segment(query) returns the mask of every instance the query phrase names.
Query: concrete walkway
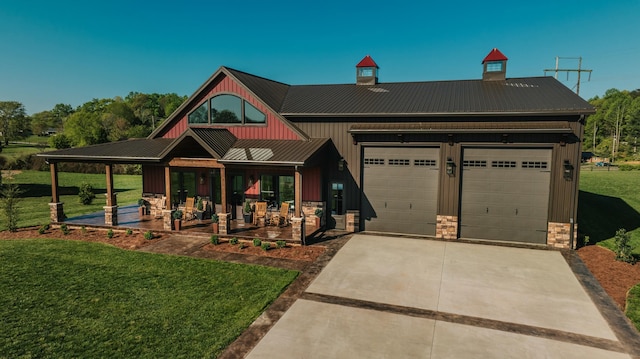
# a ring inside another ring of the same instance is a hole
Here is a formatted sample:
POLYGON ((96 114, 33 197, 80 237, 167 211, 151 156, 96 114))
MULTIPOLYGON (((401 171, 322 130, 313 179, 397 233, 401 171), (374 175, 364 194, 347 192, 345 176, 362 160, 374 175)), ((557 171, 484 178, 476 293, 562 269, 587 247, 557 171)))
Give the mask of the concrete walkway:
MULTIPOLYGON (((300 276, 308 282, 295 284, 288 291, 298 291, 299 295, 274 303, 284 313, 269 320, 268 310, 259 320, 270 329, 250 352, 247 358, 562 358, 627 358, 640 356, 640 341, 636 332, 630 332, 618 310, 607 307, 606 298, 596 299, 596 305, 582 285, 590 280, 579 280, 561 253, 555 251, 365 235, 360 234, 352 237, 336 254, 317 277, 313 273, 300 276)), ((593 297, 606 297, 597 292, 593 297)))

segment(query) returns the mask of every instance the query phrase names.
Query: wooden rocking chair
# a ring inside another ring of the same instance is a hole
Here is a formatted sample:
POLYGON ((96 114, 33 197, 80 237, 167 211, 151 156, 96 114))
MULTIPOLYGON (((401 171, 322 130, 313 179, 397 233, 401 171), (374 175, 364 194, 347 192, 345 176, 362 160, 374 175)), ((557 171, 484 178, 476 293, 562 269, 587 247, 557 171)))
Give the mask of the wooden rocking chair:
POLYGON ((257 202, 256 205, 253 221, 255 226, 259 224, 259 220, 260 218, 264 218, 266 222, 267 208, 267 202, 257 202))
POLYGON ((279 214, 274 215, 271 220, 271 224, 274 225, 279 226, 281 222, 284 225, 288 225, 289 203, 283 202, 281 206, 279 214))
POLYGON ((188 197, 186 200, 185 204, 184 217, 185 220, 192 220, 196 218, 195 211, 196 210, 195 205, 195 197, 188 197))

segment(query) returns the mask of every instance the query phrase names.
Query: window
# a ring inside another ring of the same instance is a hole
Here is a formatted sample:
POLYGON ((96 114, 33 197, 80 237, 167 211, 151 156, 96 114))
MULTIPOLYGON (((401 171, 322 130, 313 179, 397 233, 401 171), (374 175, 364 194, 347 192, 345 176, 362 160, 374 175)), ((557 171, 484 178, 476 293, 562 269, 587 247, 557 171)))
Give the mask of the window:
POLYGON ((496 62, 488 62, 486 66, 487 72, 498 72, 503 71, 503 63, 500 61, 496 62))
POLYGON ((516 168, 516 162, 514 161, 492 161, 492 167, 495 168, 516 168))
POLYGON ((188 123, 191 124, 207 124, 208 122, 208 109, 207 102, 205 102, 202 104, 195 110, 188 115, 188 123))
POLYGON ((482 168, 487 167, 487 161, 483 160, 467 160, 463 161, 463 167, 471 167, 482 168))
POLYGON ((266 122, 266 118, 265 114, 249 103, 245 101, 244 104, 244 115, 245 123, 264 123, 266 122))
POLYGON ((268 202, 269 206, 279 207, 282 202, 288 202, 292 204, 295 198, 294 181, 294 176, 261 175, 260 178, 260 194, 261 200, 268 202))
POLYGON ((523 161, 522 164, 522 168, 527 168, 542 169, 546 169, 547 167, 547 162, 545 161, 523 161))
POLYGON ((196 173, 192 171, 171 171, 171 203, 177 205, 185 202, 187 197, 194 197, 196 194, 196 173))
POLYGON ((392 166, 409 166, 410 164, 410 160, 408 159, 389 159, 388 164, 392 166))
POLYGON ((242 115, 242 101, 239 97, 232 95, 219 95, 211 98, 211 113, 212 123, 241 123, 242 115))
POLYGON ((424 166, 435 167, 436 165, 436 160, 417 159, 415 159, 414 162, 414 166, 424 166))
POLYGON ((384 159, 376 158, 365 158, 364 161, 364 165, 383 165, 385 164, 385 160, 384 159))
POLYGON ((360 68, 358 69, 359 75, 359 77, 372 77, 373 75, 373 68, 371 67, 363 67, 365 68, 360 68))

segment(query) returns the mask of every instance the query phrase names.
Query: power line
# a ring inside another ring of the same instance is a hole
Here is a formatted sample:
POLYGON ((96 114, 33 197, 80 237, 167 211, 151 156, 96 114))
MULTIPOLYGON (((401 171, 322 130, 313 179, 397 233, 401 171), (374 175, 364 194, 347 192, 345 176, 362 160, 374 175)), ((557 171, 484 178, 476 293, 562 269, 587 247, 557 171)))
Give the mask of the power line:
POLYGON ((547 74, 547 72, 554 72, 555 74, 554 76, 557 80, 558 76, 558 72, 567 72, 567 82, 569 79, 569 73, 573 72, 577 72, 577 76, 576 93, 579 95, 581 79, 581 72, 588 72, 589 76, 588 81, 590 81, 591 77, 592 70, 582 69, 581 66, 582 61, 582 57, 562 57, 556 56, 556 60, 555 69, 545 69, 544 71, 545 77, 547 74), (568 69, 563 69, 559 68, 559 59, 567 59, 578 60, 578 68, 576 69, 566 68, 568 69))

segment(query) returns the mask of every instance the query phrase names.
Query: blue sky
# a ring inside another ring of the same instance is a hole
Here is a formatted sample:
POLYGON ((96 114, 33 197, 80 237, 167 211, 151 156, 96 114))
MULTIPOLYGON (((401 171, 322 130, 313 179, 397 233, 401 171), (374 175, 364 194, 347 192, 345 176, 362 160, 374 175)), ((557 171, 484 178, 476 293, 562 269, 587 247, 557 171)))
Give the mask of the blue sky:
MULTIPOLYGON (((223 65, 289 84, 351 83, 355 80, 355 65, 368 53, 380 65, 380 82, 481 79, 481 61, 495 46, 509 58, 507 77, 543 76, 543 69, 555 67, 555 57, 583 57, 582 68, 594 70, 590 81, 582 81, 581 96, 587 99, 613 88, 632 90, 640 87, 640 46, 638 24, 640 0, 592 1, 546 1, 366 1, 330 0, 309 3, 302 1, 152 1, 25 1, 0 0, 0 101, 18 101, 24 104, 29 114, 50 109, 59 102, 75 107, 94 98, 124 97, 131 91, 191 95, 219 66, 223 65)), ((571 89, 576 85, 576 74, 561 74, 559 79, 571 89)), ((566 59, 559 64, 564 68, 577 68, 577 60, 566 59)))

